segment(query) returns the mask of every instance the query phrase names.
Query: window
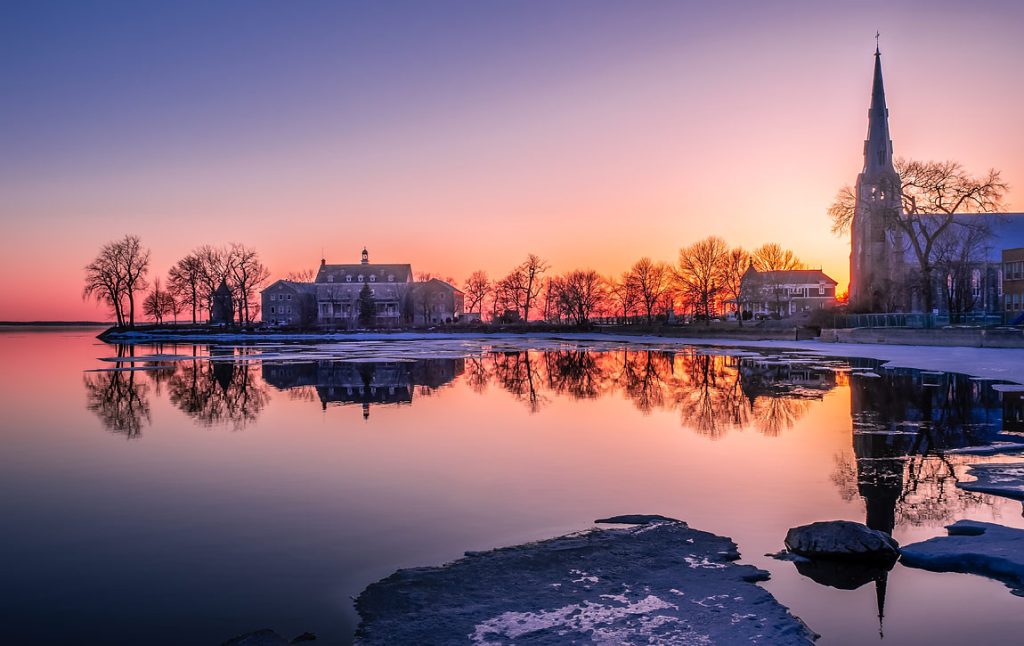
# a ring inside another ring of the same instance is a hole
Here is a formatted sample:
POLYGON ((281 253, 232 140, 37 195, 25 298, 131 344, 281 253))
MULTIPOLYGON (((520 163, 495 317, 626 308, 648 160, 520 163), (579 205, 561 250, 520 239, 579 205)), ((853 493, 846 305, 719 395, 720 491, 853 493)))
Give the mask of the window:
POLYGON ((272 301, 276 300, 276 296, 273 294, 271 294, 269 298, 270 301, 272 301))
POLYGON ((388 282, 394 282, 394 278, 395 278, 393 274, 389 274, 388 278, 388 282))
POLYGON ((271 314, 275 313, 275 309, 272 305, 270 308, 270 312, 271 314))
POLYGON ((362 283, 363 281, 364 283, 364 277, 361 273, 358 277, 358 282, 362 283))
POLYGON ((370 282, 375 282, 376 278, 376 276, 371 274, 369 278, 370 282))
POLYGON ((329 275, 328 278, 328 282, 334 283, 334 275, 329 275))
POLYGON ((287 300, 291 300, 292 299, 292 295, 290 294, 287 295, 287 300))
POLYGON ((352 276, 350 275, 346 275, 346 282, 352 282, 352 276))
POLYGON ((825 286, 824 284, 819 284, 818 288, 818 292, 819 296, 824 295, 826 291, 825 286))

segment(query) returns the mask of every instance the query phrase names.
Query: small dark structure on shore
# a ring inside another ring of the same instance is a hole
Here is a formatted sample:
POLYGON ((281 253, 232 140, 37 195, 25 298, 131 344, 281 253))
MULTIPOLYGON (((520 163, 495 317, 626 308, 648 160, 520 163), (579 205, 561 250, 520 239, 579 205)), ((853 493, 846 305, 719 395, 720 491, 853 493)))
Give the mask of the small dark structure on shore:
POLYGON ((222 279, 221 283, 213 294, 210 312, 210 323, 215 324, 228 325, 232 323, 234 318, 234 311, 233 296, 231 291, 226 282, 226 279, 222 279))

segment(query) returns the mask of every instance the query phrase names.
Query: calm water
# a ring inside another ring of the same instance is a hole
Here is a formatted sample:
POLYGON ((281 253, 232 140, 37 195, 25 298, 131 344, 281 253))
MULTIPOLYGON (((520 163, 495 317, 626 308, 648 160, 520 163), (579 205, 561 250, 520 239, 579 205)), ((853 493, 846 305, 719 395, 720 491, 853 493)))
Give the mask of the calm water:
POLYGON ((659 513, 735 539, 745 561, 772 571, 766 587, 831 644, 865 644, 880 640, 879 601, 884 597, 885 644, 1017 643, 1024 626, 1024 599, 1012 596, 1000 583, 968 575, 927 573, 897 565, 885 579, 846 591, 820 584, 764 554, 779 550, 788 527, 842 517, 891 531, 902 544, 944 534, 943 525, 964 517, 1024 528, 1019 502, 964 492, 954 485, 976 458, 942 452, 1024 431, 1020 393, 996 393, 987 382, 954 375, 881 369, 872 361, 823 360, 783 353, 706 353, 698 350, 538 341, 531 346, 460 342, 242 348, 178 345, 118 347, 97 342, 93 331, 0 333, 2 422, 0 462, 0 572, 4 573, 0 627, 7 643, 214 644, 241 632, 269 626, 288 636, 314 630, 324 643, 347 643, 357 621, 349 599, 396 568, 443 563, 468 551, 519 543, 589 527, 594 518, 625 513, 659 513))

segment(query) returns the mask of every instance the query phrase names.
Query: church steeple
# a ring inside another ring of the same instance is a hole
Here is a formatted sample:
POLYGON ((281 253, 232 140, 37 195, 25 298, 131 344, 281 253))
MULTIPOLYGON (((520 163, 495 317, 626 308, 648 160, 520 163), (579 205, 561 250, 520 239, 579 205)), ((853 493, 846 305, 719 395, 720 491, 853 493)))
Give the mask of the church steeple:
POLYGON ((881 57, 880 50, 876 41, 873 79, 867 138, 865 142, 864 155, 865 159, 863 172, 870 177, 875 177, 893 172, 893 165, 892 161, 893 149, 889 133, 888 118, 888 110, 886 104, 881 64, 881 57))

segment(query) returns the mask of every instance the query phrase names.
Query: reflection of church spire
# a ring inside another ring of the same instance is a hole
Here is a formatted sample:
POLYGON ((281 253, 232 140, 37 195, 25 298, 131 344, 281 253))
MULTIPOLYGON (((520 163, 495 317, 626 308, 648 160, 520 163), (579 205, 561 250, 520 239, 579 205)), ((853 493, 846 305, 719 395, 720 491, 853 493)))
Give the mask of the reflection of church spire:
POLYGON ((364 420, 368 420, 370 413, 370 405, 369 401, 364 401, 362 404, 362 415, 364 420))
POLYGON ((883 625, 884 619, 884 611, 886 590, 888 573, 886 572, 882 577, 875 582, 876 590, 876 597, 878 613, 879 629, 879 635, 880 639, 884 639, 884 629, 883 625))

